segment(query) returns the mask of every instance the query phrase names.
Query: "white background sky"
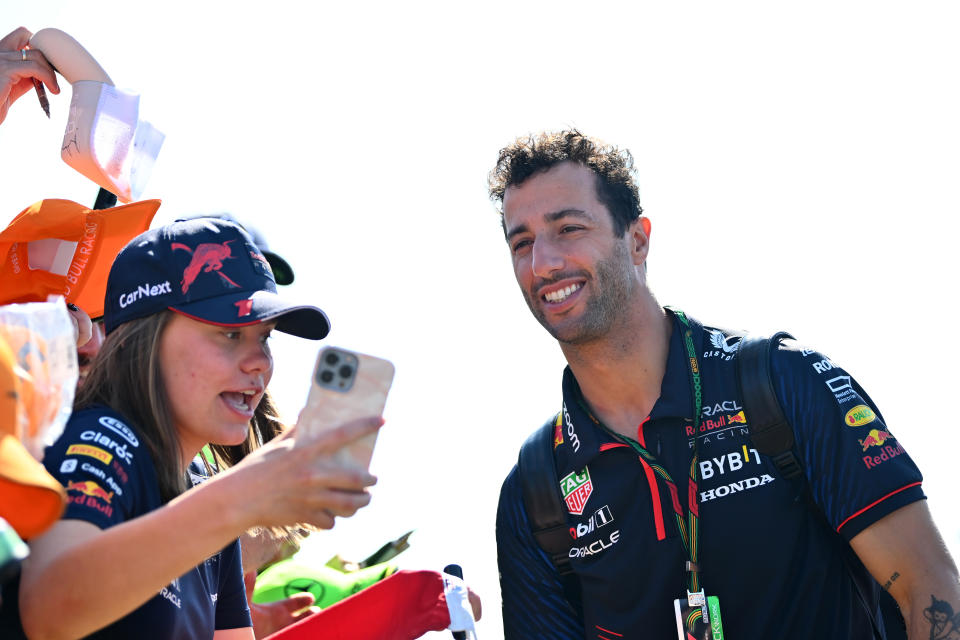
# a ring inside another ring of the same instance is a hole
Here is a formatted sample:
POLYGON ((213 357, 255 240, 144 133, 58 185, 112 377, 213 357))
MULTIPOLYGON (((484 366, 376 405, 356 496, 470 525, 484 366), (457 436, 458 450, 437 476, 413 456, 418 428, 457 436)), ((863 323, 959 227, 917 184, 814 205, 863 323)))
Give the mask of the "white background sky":
MULTIPOLYGON (((957 299, 955 251, 960 205, 960 94, 957 83, 960 8, 953 2, 836 2, 534 3, 493 1, 480 3, 90 2, 0 0, 0 31, 59 26, 90 49, 119 86, 143 93, 142 114, 168 136, 144 196, 163 198, 157 224, 187 213, 227 211, 265 231, 271 246, 294 264, 298 282, 285 291, 323 306, 334 324, 328 343, 390 357, 398 369, 373 467, 380 478, 372 506, 312 541, 306 553, 322 562, 335 553, 358 559, 407 529, 416 529, 402 568, 433 568, 457 561, 486 604, 480 637, 501 636, 493 524, 499 487, 527 434, 558 408, 562 354, 523 305, 484 180, 500 148, 520 134, 572 125, 634 151, 644 206, 653 223, 649 278, 659 298, 711 323, 761 331, 788 330, 850 370, 877 400, 890 428, 924 470, 931 509, 956 557, 960 551, 960 517, 955 496, 958 336, 951 322, 957 299)), ((0 202, 7 220, 36 200, 57 196, 92 205, 97 189, 58 159, 71 88, 51 98, 53 120, 48 123, 32 94, 17 102, 0 128, 0 202)), ((272 387, 287 415, 294 418, 307 392, 316 345, 283 336, 275 340, 277 371, 272 387)))

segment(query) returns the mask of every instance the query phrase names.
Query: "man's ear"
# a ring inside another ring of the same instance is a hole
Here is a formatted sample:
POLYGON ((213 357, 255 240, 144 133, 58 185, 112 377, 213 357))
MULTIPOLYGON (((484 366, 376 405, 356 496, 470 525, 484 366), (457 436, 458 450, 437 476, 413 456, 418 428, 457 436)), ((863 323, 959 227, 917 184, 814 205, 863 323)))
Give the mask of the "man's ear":
POLYGON ((649 242, 651 231, 651 223, 649 218, 642 216, 632 222, 627 231, 631 243, 630 248, 634 264, 639 266, 645 262, 649 248, 649 242))

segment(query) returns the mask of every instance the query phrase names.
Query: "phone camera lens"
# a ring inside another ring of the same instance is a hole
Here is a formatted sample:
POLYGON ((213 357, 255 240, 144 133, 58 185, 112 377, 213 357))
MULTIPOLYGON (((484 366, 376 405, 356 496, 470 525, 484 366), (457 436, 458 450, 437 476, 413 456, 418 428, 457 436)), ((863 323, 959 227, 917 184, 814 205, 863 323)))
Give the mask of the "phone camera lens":
POLYGON ((329 353, 325 356, 325 360, 328 365, 332 366, 336 365, 339 361, 339 356, 335 353, 329 353))
POLYGON ((347 365, 340 367, 339 374, 342 378, 349 378, 353 373, 353 368, 347 365))
POLYGON ((333 371, 325 370, 320 373, 320 378, 323 383, 329 383, 334 379, 333 371))

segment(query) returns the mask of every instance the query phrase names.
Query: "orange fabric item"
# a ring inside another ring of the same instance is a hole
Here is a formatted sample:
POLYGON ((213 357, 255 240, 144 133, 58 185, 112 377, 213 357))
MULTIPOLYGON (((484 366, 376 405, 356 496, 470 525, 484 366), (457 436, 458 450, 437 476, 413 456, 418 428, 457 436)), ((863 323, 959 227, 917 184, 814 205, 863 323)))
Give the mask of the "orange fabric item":
POLYGON ((116 255, 133 238, 148 229, 161 201, 148 200, 108 209, 94 210, 68 200, 48 199, 33 204, 18 215, 0 234, 0 281, 3 285, 0 295, 0 304, 46 301, 48 295, 62 295, 94 318, 102 316, 108 274, 116 255))
POLYGON ((24 408, 20 401, 20 378, 16 372, 16 361, 12 351, 4 340, 0 338, 0 514, 16 531, 21 538, 28 539, 42 532, 59 519, 66 504, 66 491, 23 446, 16 435, 24 408))
POLYGON ((323 610, 268 636, 268 640, 412 640, 430 631, 441 631, 450 625, 450 616, 445 599, 443 578, 440 573, 432 571, 400 571, 323 610))
POLYGON ((44 531, 60 518, 66 504, 66 494, 64 488, 46 470, 41 463, 35 460, 16 438, 7 434, 0 436, 0 514, 14 529, 21 538, 28 540, 44 531))
POLYGON ((57 402, 60 394, 60 388, 54 386, 50 379, 49 371, 45 362, 47 358, 46 344, 40 336, 24 326, 0 324, 0 337, 10 349, 13 358, 11 371, 18 380, 17 396, 19 408, 19 421, 10 429, 5 425, 0 428, 0 432, 9 433, 22 441, 26 438, 35 438, 43 427, 47 426, 54 420, 59 409, 57 402))

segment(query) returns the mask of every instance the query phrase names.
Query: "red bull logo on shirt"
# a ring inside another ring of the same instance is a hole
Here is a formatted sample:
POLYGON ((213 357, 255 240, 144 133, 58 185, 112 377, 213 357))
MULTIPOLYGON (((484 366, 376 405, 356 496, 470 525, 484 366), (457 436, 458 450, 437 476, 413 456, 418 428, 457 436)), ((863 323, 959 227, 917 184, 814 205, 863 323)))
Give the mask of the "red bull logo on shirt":
POLYGON ((859 440, 859 442, 863 448, 863 451, 867 451, 867 449, 873 446, 882 446, 888 439, 892 437, 888 431, 875 429, 871 429, 866 438, 859 440))
POLYGON ((562 418, 561 414, 558 414, 555 423, 554 436, 553 443, 554 449, 563 443, 563 435, 562 418))
POLYGON ((863 457, 863 462, 868 469, 875 467, 893 458, 905 453, 904 448, 898 443, 896 444, 886 444, 881 447, 881 451, 879 455, 867 455, 863 457))
POLYGON ((746 424, 746 420, 744 411, 742 410, 734 414, 728 416, 729 423, 735 423, 746 424))
POLYGON ((876 415, 871 408, 862 404, 854 407, 848 411, 845 415, 844 421, 847 426, 854 427, 858 427, 863 426, 872 422, 876 419, 876 415))
POLYGON ((70 503, 81 505, 93 508, 102 513, 108 517, 112 516, 113 509, 110 504, 115 493, 105 491, 97 482, 89 481, 73 482, 70 480, 65 488, 69 492, 79 492, 80 495, 69 495, 68 499, 70 503))
POLYGON ((78 491, 88 496, 95 497, 103 500, 109 504, 114 496, 113 492, 107 492, 95 482, 91 481, 73 482, 69 480, 66 487, 67 491, 78 491))
POLYGON ((593 487, 589 472, 586 466, 581 473, 572 472, 560 480, 560 488, 570 513, 576 515, 582 515, 585 506, 589 498, 593 491, 593 487))

